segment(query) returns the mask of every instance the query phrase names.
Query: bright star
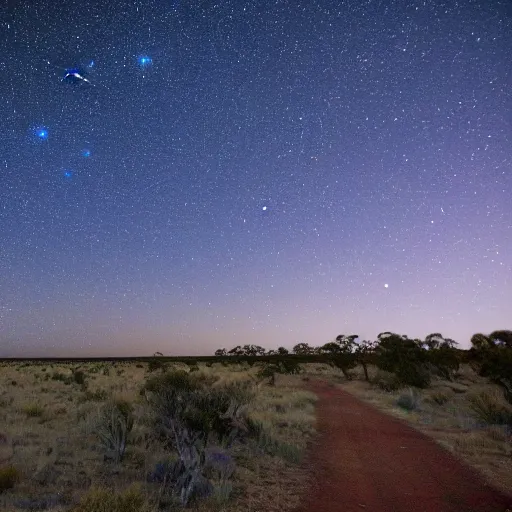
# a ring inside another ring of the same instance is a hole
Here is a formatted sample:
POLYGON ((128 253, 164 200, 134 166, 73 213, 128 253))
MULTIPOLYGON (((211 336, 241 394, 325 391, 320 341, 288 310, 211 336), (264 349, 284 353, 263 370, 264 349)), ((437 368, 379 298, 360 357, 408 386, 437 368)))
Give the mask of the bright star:
POLYGON ((390 286, 386 283, 385 285, 384 283, 384 287, 387 288, 390 286))
POLYGON ((71 171, 67 170, 68 171, 64 171, 64 176, 67 178, 71 178, 73 174, 71 171))
POLYGON ((152 64, 152 59, 148 56, 140 56, 138 59, 139 65, 143 67, 150 66, 148 65, 152 64))
POLYGON ((262 208, 264 212, 265 211, 267 210, 267 206, 265 206, 262 208))
POLYGON ((34 130, 35 136, 41 140, 45 140, 48 139, 49 133, 47 128, 43 127, 39 127, 34 130))
POLYGON ((91 156, 91 151, 88 149, 84 149, 82 152, 82 156, 87 158, 91 156))

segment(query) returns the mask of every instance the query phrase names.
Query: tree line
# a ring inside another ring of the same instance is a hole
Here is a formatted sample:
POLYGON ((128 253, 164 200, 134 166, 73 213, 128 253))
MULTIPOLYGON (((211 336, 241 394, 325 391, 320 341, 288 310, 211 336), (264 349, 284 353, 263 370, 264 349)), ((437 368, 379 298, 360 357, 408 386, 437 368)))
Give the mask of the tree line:
POLYGON ((397 384, 422 388, 428 387, 434 375, 449 380, 456 380, 461 363, 468 363, 482 376, 486 377, 501 386, 508 401, 512 403, 512 330, 497 330, 488 335, 478 333, 472 336, 470 350, 460 350, 453 339, 443 337, 441 333, 432 333, 422 340, 391 332, 380 333, 375 341, 363 340, 357 335, 338 335, 334 340, 320 346, 315 347, 303 342, 295 345, 290 352, 284 347, 269 351, 258 345, 239 345, 229 350, 223 348, 215 351, 215 355, 224 360, 234 356, 276 356, 272 361, 264 364, 262 373, 269 376, 272 382, 275 378, 275 373, 298 373, 301 367, 295 356, 301 356, 302 362, 323 360, 340 370, 347 379, 352 379, 351 370, 360 364, 363 369, 365 380, 370 380, 368 365, 375 365, 381 370, 393 375, 397 384))

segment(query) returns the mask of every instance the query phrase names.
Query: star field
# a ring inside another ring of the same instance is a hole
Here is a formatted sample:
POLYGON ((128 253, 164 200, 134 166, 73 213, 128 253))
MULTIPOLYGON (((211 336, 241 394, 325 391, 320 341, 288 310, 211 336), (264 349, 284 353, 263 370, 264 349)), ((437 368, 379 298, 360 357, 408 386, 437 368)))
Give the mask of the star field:
POLYGON ((307 1, 95 1, 31 2, 8 0, 0 9, 1 71, 0 220, 0 355, 91 355, 212 354, 215 349, 253 342, 271 349, 304 341, 317 345, 343 333, 374 339, 379 332, 392 331, 418 338, 437 331, 468 348, 471 334, 509 328, 512 308, 512 97, 511 87, 512 9, 508 1, 307 1))

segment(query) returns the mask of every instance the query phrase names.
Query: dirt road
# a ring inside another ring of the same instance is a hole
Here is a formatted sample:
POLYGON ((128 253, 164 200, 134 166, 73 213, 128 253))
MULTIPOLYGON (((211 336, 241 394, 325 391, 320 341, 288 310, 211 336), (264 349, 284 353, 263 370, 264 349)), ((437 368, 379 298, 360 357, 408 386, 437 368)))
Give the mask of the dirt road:
POLYGON ((317 413, 319 437, 307 461, 312 479, 303 499, 302 505, 296 512, 438 512, 505 512, 509 507, 512 512, 512 499, 489 487, 475 471, 461 463, 432 440, 398 420, 388 416, 344 391, 320 382, 310 383, 309 388, 319 396, 317 413))

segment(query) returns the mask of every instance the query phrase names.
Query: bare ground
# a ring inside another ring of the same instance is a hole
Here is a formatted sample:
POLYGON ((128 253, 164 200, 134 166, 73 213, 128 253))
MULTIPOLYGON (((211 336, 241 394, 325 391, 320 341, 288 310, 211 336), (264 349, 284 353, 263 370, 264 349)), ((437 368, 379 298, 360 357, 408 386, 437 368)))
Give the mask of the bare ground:
POLYGON ((307 461, 308 470, 312 476, 308 490, 296 512, 360 512, 364 510, 375 512, 503 512, 512 507, 512 497, 488 485, 477 472, 457 459, 433 440, 399 420, 391 417, 342 390, 320 381, 314 381, 309 388, 319 396, 317 413, 319 437, 307 461))

